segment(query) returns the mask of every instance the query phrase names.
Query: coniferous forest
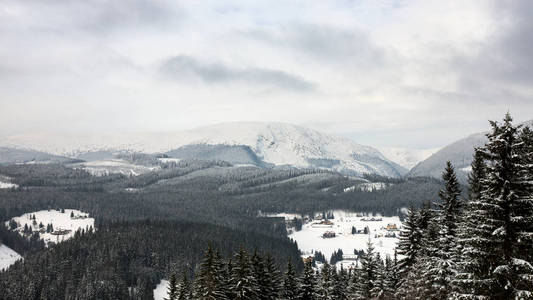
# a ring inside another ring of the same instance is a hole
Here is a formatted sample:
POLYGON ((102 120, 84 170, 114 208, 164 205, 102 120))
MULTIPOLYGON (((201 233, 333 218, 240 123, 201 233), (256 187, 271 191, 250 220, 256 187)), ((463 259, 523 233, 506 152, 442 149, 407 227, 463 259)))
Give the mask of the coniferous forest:
MULTIPOLYGON (((353 269, 336 268, 334 264, 324 263, 322 268, 316 269, 312 256, 302 261, 296 244, 288 239, 282 220, 254 216, 258 210, 282 205, 278 199, 268 198, 264 188, 272 178, 286 178, 296 171, 263 174, 254 179, 261 187, 259 193, 248 177, 240 179, 241 187, 218 193, 220 186, 232 180, 240 181, 234 177, 209 184, 198 194, 192 187, 199 182, 185 182, 186 188, 180 190, 175 186, 131 196, 131 202, 122 194, 115 191, 115 187, 144 184, 142 178, 125 178, 117 176, 94 178, 82 172, 57 167, 31 172, 15 166, 2 167, 4 172, 18 179, 22 188, 4 192, 3 220, 28 209, 44 209, 69 205, 90 211, 97 217, 96 228, 77 232, 73 239, 45 248, 33 234, 29 241, 4 228, 0 231, 3 242, 25 254, 25 258, 0 274, 1 299, 152 299, 154 288, 161 278, 169 278, 168 299, 533 299, 533 132, 529 127, 514 126, 508 113, 502 122, 492 122, 487 144, 476 149, 467 186, 460 185, 452 163, 446 163, 441 182, 421 187, 433 191, 436 195, 411 200, 394 257, 381 257, 370 241, 353 269), (205 214, 205 221, 183 217, 189 210, 193 216, 205 214), (38 194, 47 191, 52 194, 32 203, 38 194), (141 204, 153 201, 162 205, 164 209, 141 204), (197 200, 197 210, 191 209, 192 201, 186 197, 197 200), (176 191, 172 202, 164 198, 176 191), (166 210, 179 216, 169 217, 166 210), (81 198, 74 201, 73 194, 81 198)), ((282 209, 303 203, 304 190, 311 196, 304 210, 317 211, 339 207, 345 208, 349 202, 345 195, 325 205, 328 194, 320 194, 321 185, 313 187, 293 185, 277 187, 273 184, 270 188, 275 196, 293 190, 294 200, 282 209)), ((369 203, 383 199, 381 193, 370 192, 360 199, 365 208, 380 207, 384 211, 395 211, 406 202, 381 201, 378 207, 369 203)), ((396 186, 409 187, 408 181, 398 180, 396 186)), ((315 254, 316 261, 326 261, 320 252, 315 254)), ((172 178, 168 173, 185 172, 170 169, 165 176, 172 178)), ((339 177, 331 182, 347 180, 339 177)), ((337 251, 332 260, 339 259, 337 251)), ((420 183, 432 180, 418 179, 420 183)))
POLYGON ((286 268, 283 279, 279 279, 279 270, 271 271, 268 257, 264 258, 255 253, 251 256, 242 250, 223 263, 210 247, 206 252, 195 281, 191 284, 185 276, 172 275, 169 285, 168 299, 533 299, 533 133, 528 127, 513 126, 511 117, 508 113, 502 123, 491 122, 492 130, 488 135, 490 142, 476 150, 469 181, 467 198, 461 197, 461 188, 452 165, 448 162, 442 176, 446 186, 438 193, 441 201, 434 206, 428 202, 419 209, 411 207, 406 218, 397 251, 398 257, 384 259, 375 253, 371 242, 361 257, 359 268, 352 270, 337 270, 326 262, 321 270, 315 272, 312 267, 312 260, 308 260, 300 276, 296 276, 290 260, 286 268))

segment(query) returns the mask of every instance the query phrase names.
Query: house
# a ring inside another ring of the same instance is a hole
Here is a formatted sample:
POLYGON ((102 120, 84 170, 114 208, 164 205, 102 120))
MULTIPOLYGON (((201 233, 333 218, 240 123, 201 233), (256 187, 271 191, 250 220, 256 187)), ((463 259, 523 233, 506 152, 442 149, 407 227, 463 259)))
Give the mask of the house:
POLYGON ((386 228, 389 231, 393 231, 398 230, 398 229, 396 225, 397 224, 391 223, 389 223, 386 228))
POLYGON ((335 232, 331 231, 327 231, 323 233, 322 237, 325 238, 334 238, 336 236, 335 232))
POLYGON ((71 231, 72 230, 68 230, 58 229, 51 233, 53 235, 65 235, 70 233, 71 231))
POLYGON ((331 221, 326 219, 327 220, 323 220, 318 223, 318 224, 323 225, 333 225, 333 221, 332 223, 331 221))
POLYGON ((343 254, 342 259, 348 261, 357 261, 358 256, 355 254, 343 254))

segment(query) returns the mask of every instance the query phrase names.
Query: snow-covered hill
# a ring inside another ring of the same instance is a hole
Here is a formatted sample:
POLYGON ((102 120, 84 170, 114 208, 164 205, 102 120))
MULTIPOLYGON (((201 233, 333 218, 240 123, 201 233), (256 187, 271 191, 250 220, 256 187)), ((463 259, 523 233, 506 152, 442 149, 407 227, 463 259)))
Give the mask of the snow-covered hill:
POLYGON ((0 245, 0 271, 6 269, 11 265, 17 261, 17 260, 22 258, 19 254, 10 248, 5 245, 1 244, 0 245))
POLYGON ((379 147, 378 150, 388 159, 409 170, 413 168, 417 164, 437 152, 441 148, 421 149, 398 148, 394 147, 379 147))
MULTIPOLYGON (((437 178, 441 178, 441 176, 447 161, 451 161, 455 168, 456 169, 459 180, 466 182, 467 176, 471 169, 469 168, 474 154, 474 148, 482 146, 489 141, 486 136, 487 132, 473 134, 448 145, 433 154, 412 168, 408 174, 408 176, 414 177, 419 176, 428 176, 437 178)), ((532 127, 533 125, 533 120, 522 123, 520 125, 532 127)))
POLYGON ((39 134, 7 137, 1 142, 7 146, 28 148, 55 154, 73 157, 86 152, 107 150, 116 151, 126 150, 150 153, 161 153, 168 152, 171 157, 173 153, 190 157, 192 150, 214 159, 218 158, 217 153, 224 153, 224 160, 247 163, 253 162, 276 166, 315 167, 356 175, 367 173, 395 177, 403 175, 407 170, 383 156, 377 149, 359 144, 351 140, 323 133, 310 129, 294 125, 281 123, 251 123, 226 123, 187 131, 175 132, 106 134, 39 134), (219 147, 206 149, 206 145, 219 147))

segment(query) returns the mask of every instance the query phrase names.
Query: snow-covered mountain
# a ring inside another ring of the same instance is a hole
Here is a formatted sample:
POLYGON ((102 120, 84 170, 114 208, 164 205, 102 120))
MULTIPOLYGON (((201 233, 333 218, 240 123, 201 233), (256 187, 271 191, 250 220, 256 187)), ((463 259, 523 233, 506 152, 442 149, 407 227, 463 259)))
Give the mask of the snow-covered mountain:
POLYGON ((172 157, 194 157, 199 155, 204 158, 221 159, 236 163, 240 162, 261 165, 304 167, 316 167, 333 170, 353 175, 368 173, 396 177, 406 174, 406 169, 383 156, 377 149, 359 144, 351 140, 319 132, 311 129, 284 123, 270 123, 225 123, 192 130, 176 132, 102 134, 42 134, 11 136, 1 140, 4 146, 32 149, 59 155, 74 157, 87 152, 104 150, 117 151, 127 150, 148 153, 165 153, 172 157))
MULTIPOLYGON (((470 166, 474 153, 474 148, 476 147, 483 146, 488 140, 486 136, 487 132, 483 132, 473 134, 448 145, 433 154, 423 161, 418 164, 410 170, 407 176, 415 177, 418 176, 426 176, 440 178, 444 169, 446 162, 449 161, 453 164, 456 170, 458 178, 462 181, 465 182, 470 171, 470 166)), ((533 120, 522 123, 520 125, 533 127, 533 120)))
POLYGON ((398 148, 394 147, 379 147, 378 150, 388 159, 409 170, 419 163, 438 151, 441 148, 421 149, 398 148))

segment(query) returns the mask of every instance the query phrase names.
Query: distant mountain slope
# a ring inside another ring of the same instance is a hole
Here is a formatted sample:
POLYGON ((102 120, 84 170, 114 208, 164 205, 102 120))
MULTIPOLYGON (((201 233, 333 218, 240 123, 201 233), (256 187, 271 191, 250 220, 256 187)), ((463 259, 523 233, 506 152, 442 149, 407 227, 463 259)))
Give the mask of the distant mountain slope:
POLYGON ((39 151, 25 149, 21 149, 8 147, 0 147, 0 164, 15 163, 57 163, 74 162, 75 160, 67 157, 55 155, 39 151))
POLYGON ((378 150, 388 159, 409 170, 413 168, 417 164, 430 156, 440 150, 440 148, 422 149, 414 149, 391 147, 379 147, 378 150))
MULTIPOLYGON (((444 147, 411 169, 407 176, 411 177, 422 176, 428 176, 436 178, 441 178, 441 175, 447 161, 451 161, 457 172, 458 178, 465 183, 468 174, 470 171, 470 166, 474 152, 475 147, 483 146, 488 140, 486 136, 487 132, 473 134, 444 147)), ((533 124, 533 120, 521 124, 529 127, 533 124)))
POLYGON ((326 134, 299 126, 281 123, 262 123, 228 123, 210 126, 192 130, 177 132, 109 134, 47 134, 16 136, 5 138, 3 143, 20 147, 25 147, 56 154, 75 156, 92 151, 121 151, 126 150, 150 153, 167 153, 178 158, 206 157, 210 159, 229 159, 235 163, 251 163, 258 166, 267 165, 312 168, 321 168, 340 172, 351 175, 372 174, 393 177, 399 177, 407 173, 406 169, 384 157, 377 149, 359 144, 351 140, 326 134))

